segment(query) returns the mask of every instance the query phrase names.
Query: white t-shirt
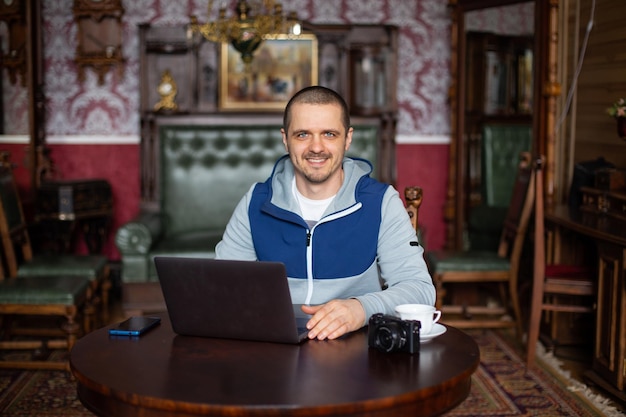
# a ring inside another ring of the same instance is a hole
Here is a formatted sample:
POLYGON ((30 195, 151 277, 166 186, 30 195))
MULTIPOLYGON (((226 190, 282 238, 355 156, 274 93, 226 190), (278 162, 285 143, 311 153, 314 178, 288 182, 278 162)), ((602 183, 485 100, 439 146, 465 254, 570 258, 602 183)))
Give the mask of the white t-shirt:
POLYGON ((309 227, 313 227, 320 219, 336 195, 322 200, 312 200, 302 195, 297 188, 295 178, 292 182, 292 190, 295 197, 299 204, 303 219, 306 221, 309 227))

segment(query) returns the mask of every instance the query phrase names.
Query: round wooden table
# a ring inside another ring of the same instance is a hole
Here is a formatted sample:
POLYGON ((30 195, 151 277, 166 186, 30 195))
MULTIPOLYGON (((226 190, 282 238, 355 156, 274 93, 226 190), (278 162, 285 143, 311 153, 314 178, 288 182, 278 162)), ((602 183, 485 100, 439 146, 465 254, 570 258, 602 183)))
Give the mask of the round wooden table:
POLYGON ((366 329, 333 341, 309 341, 296 345, 179 336, 174 333, 165 314, 161 325, 139 338, 116 338, 108 336, 108 326, 79 339, 71 351, 70 364, 77 381, 79 398, 88 409, 99 416, 288 416, 432 416, 441 414, 460 404, 469 394, 472 374, 479 364, 479 349, 474 340, 460 330, 448 327, 447 332, 421 345, 419 353, 384 353, 368 347, 366 329))

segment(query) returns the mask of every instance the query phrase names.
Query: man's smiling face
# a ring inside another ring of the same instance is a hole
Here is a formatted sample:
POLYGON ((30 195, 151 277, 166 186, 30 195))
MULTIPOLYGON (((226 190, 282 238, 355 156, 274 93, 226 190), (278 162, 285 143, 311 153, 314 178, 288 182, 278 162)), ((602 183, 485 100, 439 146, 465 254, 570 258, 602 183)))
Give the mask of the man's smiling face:
POLYGON ((295 103, 292 108, 292 115, 290 125, 286 127, 288 131, 282 131, 283 142, 295 168, 296 181, 299 191, 309 198, 326 198, 336 194, 343 180, 342 163, 345 153, 349 148, 352 138, 352 127, 346 133, 342 120, 342 111, 340 106, 335 104, 315 104, 295 103), (315 190, 315 195, 307 195, 307 190, 315 190))

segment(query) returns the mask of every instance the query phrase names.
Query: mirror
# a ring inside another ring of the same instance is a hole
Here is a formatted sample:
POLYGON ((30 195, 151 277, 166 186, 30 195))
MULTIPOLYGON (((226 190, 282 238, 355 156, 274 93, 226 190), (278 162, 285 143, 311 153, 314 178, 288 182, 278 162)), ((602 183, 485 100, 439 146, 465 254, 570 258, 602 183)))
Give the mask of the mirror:
POLYGON ((452 119, 448 186, 445 211, 446 233, 446 247, 450 249, 474 248, 487 249, 497 248, 501 226, 497 219, 505 216, 519 151, 526 150, 546 155, 546 191, 550 193, 550 173, 554 163, 549 144, 554 140, 549 133, 554 122, 554 101, 559 92, 554 81, 556 66, 548 53, 556 40, 548 36, 552 31, 550 17, 556 16, 556 3, 521 0, 457 0, 450 2, 452 17, 451 79, 450 100, 452 119), (488 231, 473 227, 481 223, 493 222, 488 231), (499 171, 504 167, 510 167, 510 171, 499 171))

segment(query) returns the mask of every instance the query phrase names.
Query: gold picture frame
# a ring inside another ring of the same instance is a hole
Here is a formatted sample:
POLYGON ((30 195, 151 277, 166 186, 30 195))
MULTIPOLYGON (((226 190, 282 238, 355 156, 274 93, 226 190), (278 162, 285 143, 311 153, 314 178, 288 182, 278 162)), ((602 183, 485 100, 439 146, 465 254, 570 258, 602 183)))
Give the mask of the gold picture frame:
POLYGON ((302 88, 318 84, 318 45, 316 35, 304 34, 295 38, 286 36, 277 36, 263 41, 255 53, 253 61, 247 67, 243 62, 239 53, 228 43, 221 43, 219 108, 222 110, 241 111, 260 110, 264 111, 277 110, 282 111, 290 97, 302 88))

